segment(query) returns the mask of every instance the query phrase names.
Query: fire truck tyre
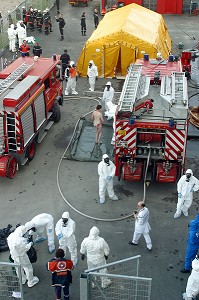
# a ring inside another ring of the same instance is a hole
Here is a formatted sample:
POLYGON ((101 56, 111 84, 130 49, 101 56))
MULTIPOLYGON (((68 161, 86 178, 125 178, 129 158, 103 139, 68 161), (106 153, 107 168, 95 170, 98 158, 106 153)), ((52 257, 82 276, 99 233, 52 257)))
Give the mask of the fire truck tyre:
POLYGON ((30 162, 34 157, 36 152, 36 142, 34 139, 27 148, 26 152, 26 156, 30 162))
POLYGON ((58 103, 54 105, 54 109, 53 113, 52 118, 55 123, 59 122, 61 118, 61 112, 59 104, 58 103))
POLYGON ((17 168, 17 163, 15 159, 16 158, 10 157, 7 163, 6 176, 11 179, 13 179, 15 176, 17 168))

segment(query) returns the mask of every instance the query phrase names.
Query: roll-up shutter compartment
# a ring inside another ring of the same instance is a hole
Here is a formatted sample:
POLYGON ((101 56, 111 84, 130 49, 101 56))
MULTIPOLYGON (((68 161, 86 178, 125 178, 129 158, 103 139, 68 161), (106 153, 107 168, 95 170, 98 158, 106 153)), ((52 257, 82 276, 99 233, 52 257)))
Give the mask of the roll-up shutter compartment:
POLYGON ((36 119, 37 129, 38 130, 46 119, 45 114, 45 105, 43 92, 37 97, 39 98, 35 99, 34 103, 36 115, 36 119))
POLYGON ((24 147, 25 147, 31 138, 32 138, 34 134, 34 130, 33 115, 32 108, 30 105, 24 112, 21 116, 21 120, 23 131, 24 143, 24 147))

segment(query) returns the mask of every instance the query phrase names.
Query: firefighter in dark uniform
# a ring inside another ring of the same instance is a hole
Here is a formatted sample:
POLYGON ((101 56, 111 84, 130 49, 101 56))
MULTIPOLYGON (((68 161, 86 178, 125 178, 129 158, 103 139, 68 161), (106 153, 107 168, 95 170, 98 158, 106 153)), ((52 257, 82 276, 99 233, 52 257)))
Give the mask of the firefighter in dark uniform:
POLYGON ((38 42, 35 42, 34 46, 33 47, 33 55, 36 56, 40 57, 41 53, 42 55, 42 50, 41 46, 39 46, 38 42))
POLYGON ((59 28, 61 36, 61 37, 60 41, 64 40, 64 34, 63 30, 65 25, 66 24, 62 14, 60 14, 59 17, 55 17, 57 22, 59 23, 59 28))
POLYGON ((46 10, 43 11, 43 15, 44 29, 45 35, 48 35, 49 33, 49 22, 48 15, 46 11, 46 10))
POLYGON ((24 5, 22 8, 22 19, 24 24, 27 25, 26 11, 26 9, 24 5))
POLYGON ((29 14, 28 17, 28 24, 31 31, 34 31, 34 19, 33 8, 30 8, 29 14))
POLYGON ((54 32, 52 30, 52 22, 50 12, 48 8, 46 8, 46 13, 48 17, 49 27, 50 32, 54 32))
POLYGON ((33 10, 34 23, 34 27, 38 28, 37 27, 37 18, 38 10, 36 8, 34 9, 33 10), (35 27, 35 25, 36 25, 36 26, 35 27))
POLYGON ((43 16, 41 10, 38 10, 38 12, 36 20, 37 28, 40 33, 42 31, 43 21, 43 16))
POLYGON ((67 54, 67 49, 65 49, 63 54, 60 56, 60 60, 62 64, 62 79, 64 79, 64 76, 66 68, 69 66, 70 61, 70 57, 68 53, 67 54))
POLYGON ((84 11, 81 17, 80 16, 81 24, 81 29, 82 37, 83 35, 86 36, 86 18, 85 13, 84 11))

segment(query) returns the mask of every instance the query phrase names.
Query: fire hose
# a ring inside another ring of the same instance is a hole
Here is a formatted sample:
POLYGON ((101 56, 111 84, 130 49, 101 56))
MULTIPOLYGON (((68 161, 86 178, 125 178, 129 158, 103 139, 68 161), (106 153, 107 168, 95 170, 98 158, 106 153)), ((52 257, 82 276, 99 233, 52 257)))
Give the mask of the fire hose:
POLYGON ((146 188, 147 184, 146 181, 148 169, 149 164, 150 160, 151 152, 151 148, 149 148, 149 150, 148 154, 146 167, 145 171, 144 180, 144 191, 143 198, 143 202, 145 202, 146 194, 146 188))

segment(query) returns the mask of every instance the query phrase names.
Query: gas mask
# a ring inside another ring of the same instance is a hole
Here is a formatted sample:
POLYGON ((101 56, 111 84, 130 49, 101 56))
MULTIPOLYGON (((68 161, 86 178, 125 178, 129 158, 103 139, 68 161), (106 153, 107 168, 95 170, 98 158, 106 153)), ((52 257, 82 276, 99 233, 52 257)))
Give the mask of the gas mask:
POLYGON ((75 68, 75 64, 74 65, 73 63, 72 68, 75 68))
POLYGON ((192 174, 188 173, 186 175, 186 182, 189 182, 191 177, 191 175, 192 174))
POLYGON ((68 219, 66 218, 62 218, 62 224, 63 222, 62 226, 65 227, 67 226, 68 219))
POLYGON ((106 86, 108 91, 110 90, 110 85, 108 85, 106 86))
POLYGON ((110 166, 109 157, 106 157, 104 160, 104 162, 108 165, 106 166, 110 166))
POLYGON ((90 69, 92 67, 92 63, 89 63, 88 67, 89 66, 90 69))

